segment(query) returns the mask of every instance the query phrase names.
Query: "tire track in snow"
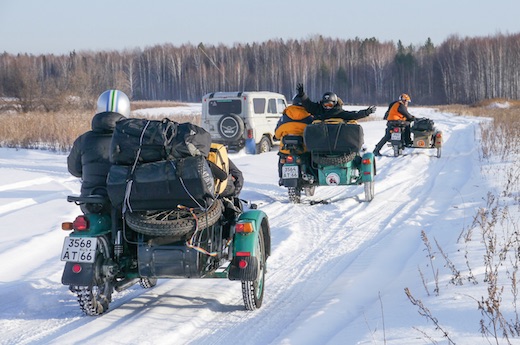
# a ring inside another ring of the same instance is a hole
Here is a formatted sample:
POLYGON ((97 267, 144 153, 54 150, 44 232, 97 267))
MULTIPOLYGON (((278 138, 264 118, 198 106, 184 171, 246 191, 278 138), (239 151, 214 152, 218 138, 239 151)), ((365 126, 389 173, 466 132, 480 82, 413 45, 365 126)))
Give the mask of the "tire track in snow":
MULTIPOLYGON (((295 205, 283 217, 289 220, 281 221, 278 216, 272 218, 272 227, 290 233, 285 242, 279 243, 268 265, 277 271, 266 276, 266 299, 260 313, 249 315, 244 322, 244 315, 231 315, 232 325, 216 330, 198 339, 204 342, 220 344, 232 334, 235 339, 247 336, 260 343, 281 343, 288 335, 279 333, 283 328, 292 333, 291 324, 295 314, 307 319, 312 319, 314 314, 321 311, 312 308, 313 301, 321 301, 316 305, 324 305, 323 298, 327 298, 325 292, 330 285, 340 285, 352 295, 350 309, 352 320, 359 318, 359 305, 368 306, 378 302, 376 290, 372 299, 365 300, 364 284, 367 265, 376 265, 378 261, 373 259, 374 252, 380 252, 382 260, 391 259, 393 252, 384 247, 387 242, 394 243, 396 237, 407 240, 408 244, 402 249, 411 256, 418 248, 420 230, 411 232, 403 229, 420 229, 422 224, 431 224, 443 209, 435 209, 435 200, 429 199, 432 193, 445 177, 440 173, 447 173, 458 162, 461 167, 465 166, 460 157, 460 151, 448 156, 440 159, 423 154, 431 150, 420 150, 425 152, 386 161, 379 169, 375 184, 376 192, 375 199, 368 204, 345 200, 327 205, 317 205, 307 212, 301 209, 301 205, 295 205), (306 218, 307 229, 291 228, 290 218, 301 216, 306 218), (415 190, 409 193, 416 199, 402 201, 402 188, 415 190), (296 246, 300 245, 299 250, 287 250, 294 241, 296 246), (291 271, 290 267, 305 267, 304 271, 291 271), (409 178, 419 173, 425 174, 420 178, 409 178), (413 166, 414 162, 422 169, 427 167, 424 172, 413 166), (390 208, 391 212, 380 210, 390 208), (383 186, 378 188, 378 180, 383 186), (425 204, 430 206, 423 211, 425 204)), ((448 145, 457 147, 459 143, 457 136, 467 137, 468 128, 458 128, 453 132, 459 132, 448 145)), ((399 272, 381 272, 381 285, 392 281, 399 272)), ((315 327, 318 337, 314 340, 323 342, 323 323, 316 322, 320 326, 312 326, 313 322, 308 322, 309 327, 315 327)), ((347 326, 342 324, 326 326, 332 337, 347 326)), ((454 181, 455 188, 465 182, 463 177, 454 181)), ((460 146, 467 151, 467 142, 460 146)))

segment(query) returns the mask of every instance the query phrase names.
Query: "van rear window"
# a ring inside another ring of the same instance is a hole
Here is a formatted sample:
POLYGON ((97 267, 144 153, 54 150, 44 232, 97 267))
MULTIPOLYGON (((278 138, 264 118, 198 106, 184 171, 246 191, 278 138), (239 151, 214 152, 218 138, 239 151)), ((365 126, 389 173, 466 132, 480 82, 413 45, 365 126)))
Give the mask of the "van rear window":
POLYGON ((242 113, 242 104, 241 100, 230 100, 224 99, 226 100, 210 100, 208 104, 208 113, 211 115, 219 115, 233 113, 238 115, 242 113))

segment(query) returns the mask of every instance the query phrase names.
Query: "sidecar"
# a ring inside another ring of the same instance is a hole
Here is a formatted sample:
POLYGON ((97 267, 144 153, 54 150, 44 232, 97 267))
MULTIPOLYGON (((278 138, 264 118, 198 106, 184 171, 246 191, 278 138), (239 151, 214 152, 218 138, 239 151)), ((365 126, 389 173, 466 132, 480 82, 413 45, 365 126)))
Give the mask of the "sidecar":
POLYGON ((121 291, 138 283, 144 288, 150 288, 156 285, 158 279, 222 278, 241 282, 243 300, 246 310, 254 310, 261 307, 263 301, 266 261, 271 252, 270 226, 267 215, 251 203, 246 210, 243 201, 237 198, 218 196, 227 181, 227 171, 212 170, 211 164, 222 170, 227 164, 211 162, 209 158, 218 156, 221 161, 227 161, 227 152, 222 145, 216 145, 217 154, 208 156, 197 155, 130 165, 113 164, 109 173, 106 190, 103 194, 81 197, 69 196, 67 200, 82 206, 87 211, 72 222, 64 222, 61 228, 72 232, 65 238, 61 258, 65 263, 62 281, 76 295, 81 309, 88 315, 100 315, 107 311, 114 291, 121 291))
POLYGON ((441 158, 441 153, 443 141, 442 131, 436 129, 433 121, 427 118, 417 118, 411 127, 411 139, 413 140, 412 145, 408 146, 405 145, 405 139, 404 137, 405 127, 410 123, 405 121, 389 121, 387 125, 390 136, 389 145, 392 147, 395 157, 401 155, 406 147, 424 149, 435 149, 437 158, 441 158))
MULTIPOLYGON (((373 153, 360 151, 363 144, 363 131, 361 126, 354 122, 348 123, 341 119, 332 119, 324 121, 315 121, 306 127, 303 136, 303 144, 308 153, 308 163, 303 164, 306 160, 301 159, 302 155, 292 154, 290 158, 283 161, 281 185, 287 186, 289 191, 289 199, 300 201, 301 189, 319 186, 359 185, 364 184, 365 201, 371 201, 374 196, 374 177, 376 173, 376 165, 373 153)), ((299 145, 300 139, 294 136, 289 136, 283 139, 285 145, 294 143, 299 145)))

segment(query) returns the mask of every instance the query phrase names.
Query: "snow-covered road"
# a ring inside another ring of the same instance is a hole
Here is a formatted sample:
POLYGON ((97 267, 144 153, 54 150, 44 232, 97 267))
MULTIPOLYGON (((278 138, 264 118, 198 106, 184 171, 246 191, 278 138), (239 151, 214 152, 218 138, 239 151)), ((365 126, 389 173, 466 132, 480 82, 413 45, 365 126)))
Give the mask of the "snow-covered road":
MULTIPOLYGON (((82 314, 72 293, 60 283, 63 265, 59 257, 65 232, 60 230, 60 222, 73 219, 79 211, 75 205, 66 202, 66 195, 79 193, 80 182, 66 172, 66 154, 30 150, 0 149, 0 303, 0 344, 295 344, 362 344, 367 343, 408 344, 422 343, 421 334, 413 331, 413 326, 425 324, 402 290, 407 286, 421 297, 426 294, 417 267, 427 261, 421 236, 422 230, 442 246, 453 246, 491 186, 481 176, 477 142, 478 124, 476 119, 439 113, 431 109, 411 109, 415 116, 432 118, 445 135, 441 159, 435 156, 435 150, 407 149, 404 156, 393 158, 389 147, 382 149, 383 157, 378 157, 374 199, 369 203, 364 201, 363 186, 317 187, 314 197, 304 197, 301 205, 288 204, 287 191, 277 185, 277 152, 253 156, 237 153, 229 155, 244 173, 246 183, 241 196, 256 203, 269 217, 272 239, 272 255, 268 261, 264 301, 261 309, 250 313, 243 308, 240 283, 219 279, 162 280, 151 290, 143 290, 137 285, 114 296, 109 312, 99 317, 87 317, 82 314), (309 200, 331 199, 332 203, 310 205, 309 200)), ((384 133, 385 121, 362 122, 367 149, 371 150, 384 133)), ((456 321, 471 304, 467 301, 448 314, 440 307, 438 313, 456 321)), ((477 333, 464 336, 462 344, 476 344, 475 339, 482 340, 477 333)), ((460 333, 475 331, 476 325, 461 325, 460 333)))

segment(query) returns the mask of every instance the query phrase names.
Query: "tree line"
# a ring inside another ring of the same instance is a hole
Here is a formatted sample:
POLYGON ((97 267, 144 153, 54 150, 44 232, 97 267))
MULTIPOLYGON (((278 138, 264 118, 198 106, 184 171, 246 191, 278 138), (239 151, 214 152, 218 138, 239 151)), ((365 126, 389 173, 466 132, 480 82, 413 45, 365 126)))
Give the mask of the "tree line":
POLYGON ((303 83, 311 99, 317 99, 326 91, 334 91, 348 104, 387 104, 403 92, 410 94, 415 105, 470 104, 486 98, 517 99, 520 86, 520 34, 498 34, 486 37, 467 37, 451 36, 436 47, 429 38, 422 46, 405 46, 400 42, 381 42, 375 38, 365 39, 334 39, 317 36, 304 40, 271 40, 259 43, 208 46, 187 44, 176 46, 169 44, 125 51, 75 52, 65 55, 0 54, 0 96, 4 99, 16 98, 24 111, 39 109, 54 111, 70 106, 91 109, 96 98, 105 89, 116 88, 125 91, 132 100, 172 100, 188 102, 199 102, 205 93, 217 91, 235 91, 264 90, 282 93, 289 99, 294 95, 297 83, 303 83))

